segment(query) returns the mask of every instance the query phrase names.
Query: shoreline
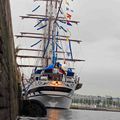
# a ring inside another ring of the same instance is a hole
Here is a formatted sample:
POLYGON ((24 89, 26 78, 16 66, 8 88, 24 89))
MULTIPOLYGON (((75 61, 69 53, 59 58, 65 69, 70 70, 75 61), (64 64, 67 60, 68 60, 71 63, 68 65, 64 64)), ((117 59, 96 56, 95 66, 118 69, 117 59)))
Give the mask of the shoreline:
POLYGON ((94 108, 82 107, 74 107, 76 106, 72 107, 74 106, 70 107, 70 109, 74 109, 83 110, 88 110, 99 111, 103 111, 116 112, 120 112, 120 109, 116 109, 108 108, 94 108))

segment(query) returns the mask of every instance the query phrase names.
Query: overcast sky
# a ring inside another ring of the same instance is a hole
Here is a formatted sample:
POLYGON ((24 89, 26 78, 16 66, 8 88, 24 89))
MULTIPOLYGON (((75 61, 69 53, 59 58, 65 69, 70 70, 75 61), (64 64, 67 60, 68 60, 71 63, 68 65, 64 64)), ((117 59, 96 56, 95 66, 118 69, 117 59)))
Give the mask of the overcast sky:
MULTIPOLYGON (((85 95, 96 95, 107 96, 105 95, 116 97, 120 97, 120 12, 119 14, 120 8, 120 0, 74 0, 76 5, 72 5, 76 18, 80 19, 79 32, 79 37, 83 42, 81 43, 81 47, 79 48, 80 52, 80 58, 82 58, 86 60, 84 63, 80 63, 78 69, 77 67, 78 72, 81 77, 81 81, 83 85, 82 89, 78 90, 77 93, 85 95)), ((20 19, 19 16, 29 12, 32 8, 32 0, 11 0, 11 7, 13 19, 13 23, 14 33, 18 33, 21 26, 19 22, 20 19)), ((78 49, 77 52, 79 52, 78 49)))

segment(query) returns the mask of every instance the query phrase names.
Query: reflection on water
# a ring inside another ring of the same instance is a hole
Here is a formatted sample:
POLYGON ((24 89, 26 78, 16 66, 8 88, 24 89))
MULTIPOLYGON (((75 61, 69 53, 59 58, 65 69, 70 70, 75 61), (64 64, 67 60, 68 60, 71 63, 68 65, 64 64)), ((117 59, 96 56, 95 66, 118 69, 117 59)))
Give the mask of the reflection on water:
POLYGON ((82 110, 77 110, 77 109, 75 110, 71 109, 67 110, 63 109, 48 109, 47 117, 41 118, 34 118, 26 117, 22 117, 18 120, 120 120, 120 112, 114 112, 98 111, 82 110))
POLYGON ((48 112, 49 110, 48 115, 49 120, 58 120, 58 119, 60 116, 60 111, 56 109, 57 110, 53 109, 49 109, 48 112))
POLYGON ((72 111, 71 110, 61 109, 48 109, 48 113, 47 117, 48 115, 48 120, 72 120, 72 111))
POLYGON ((48 109, 48 113, 47 120, 120 120, 120 112, 114 112, 98 111, 82 110, 72 109, 66 110, 64 109, 48 109))

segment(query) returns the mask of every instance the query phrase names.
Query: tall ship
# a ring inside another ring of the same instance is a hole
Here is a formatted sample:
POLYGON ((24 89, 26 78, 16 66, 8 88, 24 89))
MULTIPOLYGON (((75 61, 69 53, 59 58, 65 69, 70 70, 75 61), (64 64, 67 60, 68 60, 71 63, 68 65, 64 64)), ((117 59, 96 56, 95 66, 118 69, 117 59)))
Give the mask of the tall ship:
POLYGON ((80 78, 75 71, 75 67, 72 67, 72 63, 76 62, 85 61, 80 59, 75 59, 72 51, 72 47, 71 43, 73 42, 78 45, 81 41, 81 40, 72 39, 71 36, 71 32, 69 28, 73 27, 75 23, 76 24, 79 24, 79 21, 76 21, 72 19, 72 14, 75 12, 71 9, 70 4, 74 4, 74 0, 33 0, 33 5, 35 2, 36 7, 30 11, 33 13, 23 16, 19 16, 23 19, 31 19, 35 21, 34 28, 36 32, 21 32, 21 34, 20 35, 16 35, 17 38, 21 38, 38 39, 38 41, 34 43, 29 47, 31 48, 17 48, 19 52, 20 51, 30 51, 31 54, 27 55, 24 55, 16 54, 16 58, 31 59, 29 58, 36 59, 36 64, 32 65, 26 65, 25 66, 24 61, 22 65, 18 64, 19 67, 27 67, 30 69, 32 66, 32 73, 30 73, 30 78, 25 81, 23 80, 23 92, 26 98, 29 99, 37 100, 43 103, 46 107, 61 108, 69 109, 72 101, 72 97, 74 94, 74 92, 82 87, 82 83, 80 82, 80 78), (37 53, 36 54, 32 53, 33 51, 37 53), (37 49, 34 47, 38 46, 38 48, 37 49))

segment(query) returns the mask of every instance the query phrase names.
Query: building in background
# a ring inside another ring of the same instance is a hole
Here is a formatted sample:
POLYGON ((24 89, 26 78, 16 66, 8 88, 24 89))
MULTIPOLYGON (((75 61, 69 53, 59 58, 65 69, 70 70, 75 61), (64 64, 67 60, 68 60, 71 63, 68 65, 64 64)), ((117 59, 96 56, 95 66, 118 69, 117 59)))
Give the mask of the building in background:
POLYGON ((75 94, 72 101, 72 106, 70 107, 75 108, 88 109, 92 109, 96 110, 94 109, 109 110, 119 110, 120 112, 120 98, 114 98, 111 96, 104 96, 106 97, 100 96, 96 96, 88 95, 90 96, 83 95, 75 94))

